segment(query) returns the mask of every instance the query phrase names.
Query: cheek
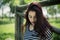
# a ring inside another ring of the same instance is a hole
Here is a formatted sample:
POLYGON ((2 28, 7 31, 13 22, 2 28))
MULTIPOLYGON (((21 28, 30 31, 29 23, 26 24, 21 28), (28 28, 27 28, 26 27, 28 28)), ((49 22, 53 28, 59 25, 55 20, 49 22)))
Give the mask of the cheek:
POLYGON ((35 17, 34 21, 36 22, 37 20, 35 17))
POLYGON ((32 22, 31 18, 29 18, 29 21, 32 22))
POLYGON ((29 21, 32 22, 36 22, 38 20, 36 18, 32 19, 33 18, 29 18, 29 21))

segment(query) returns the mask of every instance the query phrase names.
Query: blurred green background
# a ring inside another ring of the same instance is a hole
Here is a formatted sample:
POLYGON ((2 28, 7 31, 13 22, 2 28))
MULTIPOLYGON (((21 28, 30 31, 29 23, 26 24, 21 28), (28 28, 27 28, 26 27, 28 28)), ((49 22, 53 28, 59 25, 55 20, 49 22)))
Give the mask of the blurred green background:
MULTIPOLYGON (((0 0, 0 40, 15 40, 15 13, 14 12, 12 12, 14 8, 14 6, 26 5, 25 4, 28 4, 32 2, 35 2, 36 1, 36 2, 45 1, 45 0, 0 0)), ((42 7, 44 16, 46 17, 49 22, 52 26, 55 26, 56 28, 60 28, 60 5, 52 5, 52 6, 48 6, 48 7, 42 7)), ((53 33, 53 40, 60 40, 60 35, 59 34, 53 33)), ((46 1, 47 1, 47 0, 46 1)))

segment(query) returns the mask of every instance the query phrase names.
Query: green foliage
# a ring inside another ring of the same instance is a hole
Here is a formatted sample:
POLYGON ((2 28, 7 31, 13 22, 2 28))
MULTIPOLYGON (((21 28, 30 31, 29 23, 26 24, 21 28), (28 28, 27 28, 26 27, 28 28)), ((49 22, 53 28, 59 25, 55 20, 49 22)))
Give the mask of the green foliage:
POLYGON ((11 1, 13 6, 18 6, 20 4, 20 0, 13 0, 11 1))
POLYGON ((14 39, 14 36, 16 36, 12 33, 0 33, 0 40, 4 40, 8 38, 14 39))
POLYGON ((54 6, 50 6, 50 8, 49 6, 47 11, 50 15, 54 15, 56 12, 56 10, 54 6))
POLYGON ((60 35, 53 33, 53 40, 60 40, 60 35))
POLYGON ((12 0, 3 0, 2 4, 5 4, 10 2, 12 0))
POLYGON ((41 0, 24 0, 26 4, 27 3, 30 3, 39 1, 41 0))
POLYGON ((3 19, 3 21, 0 17, 0 40, 10 39, 15 40, 15 28, 14 23, 14 19, 11 20, 13 21, 10 21, 6 18, 3 19))
POLYGON ((13 17, 11 21, 10 22, 9 18, 4 18, 3 21, 0 17, 0 25, 9 24, 14 23, 14 19, 13 17))
POLYGON ((60 13, 60 5, 58 5, 58 9, 57 7, 58 10, 58 13, 60 13))

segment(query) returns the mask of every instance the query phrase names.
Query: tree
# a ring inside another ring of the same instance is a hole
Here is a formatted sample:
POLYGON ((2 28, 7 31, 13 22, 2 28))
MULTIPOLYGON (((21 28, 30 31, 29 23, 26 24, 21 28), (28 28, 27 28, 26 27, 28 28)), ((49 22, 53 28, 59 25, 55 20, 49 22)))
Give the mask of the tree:
MULTIPOLYGON (((48 7, 47 12, 51 15, 53 16, 54 14, 52 13, 54 13, 52 9, 52 7, 48 7)), ((52 16, 52 18, 53 18, 53 17, 52 16)))
POLYGON ((58 13, 60 13, 60 5, 57 5, 58 13))

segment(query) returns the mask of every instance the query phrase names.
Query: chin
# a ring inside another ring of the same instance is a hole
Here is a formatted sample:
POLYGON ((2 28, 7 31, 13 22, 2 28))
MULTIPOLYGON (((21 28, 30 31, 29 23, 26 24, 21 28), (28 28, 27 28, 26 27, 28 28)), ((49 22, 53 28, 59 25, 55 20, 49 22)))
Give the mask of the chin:
POLYGON ((30 23, 33 25, 34 25, 34 23, 30 23))

